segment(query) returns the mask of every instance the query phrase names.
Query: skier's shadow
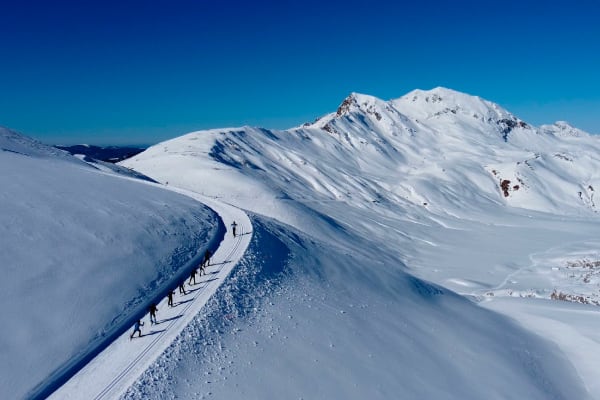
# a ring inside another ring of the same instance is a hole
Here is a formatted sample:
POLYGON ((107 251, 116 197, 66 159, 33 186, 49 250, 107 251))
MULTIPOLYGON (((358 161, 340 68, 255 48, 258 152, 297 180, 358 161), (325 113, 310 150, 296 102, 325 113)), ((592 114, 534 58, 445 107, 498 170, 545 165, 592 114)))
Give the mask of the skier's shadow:
POLYGON ((213 278, 209 279, 201 282, 206 283, 211 282, 215 280, 217 280, 220 278, 213 278))
MULTIPOLYGON (((175 320, 181 317, 182 315, 181 314, 165 319, 161 320, 160 323, 163 323, 175 320)), ((190 301, 192 300, 187 300, 190 301)))
POLYGON ((183 304, 193 301, 193 299, 189 299, 187 300, 181 301, 176 303, 175 306, 175 307, 180 305, 183 304))
POLYGON ((231 260, 225 260, 225 261, 218 263, 213 263, 208 266, 209 267, 215 266, 218 265, 223 265, 227 263, 231 262, 231 260))
POLYGON ((166 331, 166 329, 161 329, 163 330, 153 331, 152 331, 141 336, 142 337, 150 336, 158 334, 166 331))

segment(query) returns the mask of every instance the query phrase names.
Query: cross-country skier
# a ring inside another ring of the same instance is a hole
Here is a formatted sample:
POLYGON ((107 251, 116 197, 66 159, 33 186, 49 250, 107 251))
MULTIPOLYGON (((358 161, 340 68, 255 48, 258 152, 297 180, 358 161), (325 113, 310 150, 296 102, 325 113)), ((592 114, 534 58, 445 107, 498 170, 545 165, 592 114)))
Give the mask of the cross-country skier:
POLYGON ((233 223, 231 225, 232 229, 233 237, 236 237, 236 229, 237 225, 235 221, 233 221, 233 223))
POLYGON ((136 332, 139 334, 139 337, 143 336, 142 335, 141 328, 144 324, 141 320, 137 320, 134 325, 134 329, 131 335, 130 336, 130 340, 133 338, 136 332))
POLYGON ((188 283, 188 284, 192 285, 192 279, 194 283, 193 282, 194 286, 196 284, 196 280, 197 268, 196 268, 191 272, 190 277, 188 283))
POLYGON ((150 320, 151 324, 156 324, 158 323, 156 317, 156 312, 158 309, 155 303, 153 303, 149 306, 148 310, 150 314, 150 320))
POLYGON ((211 265, 210 264, 210 259, 211 255, 212 255, 210 250, 206 250, 204 255, 204 259, 202 265, 203 267, 211 265))
POLYGON ((176 293, 173 291, 169 291, 168 296, 168 306, 173 307, 173 295, 176 293))
POLYGON ((185 295, 186 295, 185 286, 184 288, 185 282, 186 281, 182 281, 179 286, 179 293, 185 295))

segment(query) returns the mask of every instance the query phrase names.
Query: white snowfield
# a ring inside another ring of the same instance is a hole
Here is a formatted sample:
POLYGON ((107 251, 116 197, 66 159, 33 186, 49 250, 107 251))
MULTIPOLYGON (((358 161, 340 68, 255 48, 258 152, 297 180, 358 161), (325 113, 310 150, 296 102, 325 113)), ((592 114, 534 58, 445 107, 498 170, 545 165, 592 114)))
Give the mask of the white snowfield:
POLYGON ((206 274, 191 280, 191 276, 184 279, 184 289, 187 294, 181 293, 178 287, 173 287, 173 307, 169 307, 167 297, 157 304, 157 316, 158 324, 151 324, 148 316, 143 318, 142 337, 130 338, 133 328, 123 334, 67 382, 49 397, 52 399, 117 399, 169 346, 180 334, 183 329, 203 307, 240 259, 244 253, 252 236, 250 221, 245 213, 239 209, 204 197, 188 191, 179 191, 200 201, 215 210, 228 228, 228 232, 216 251, 205 270, 206 274), (231 225, 235 222, 237 228, 236 237, 231 230, 231 225))

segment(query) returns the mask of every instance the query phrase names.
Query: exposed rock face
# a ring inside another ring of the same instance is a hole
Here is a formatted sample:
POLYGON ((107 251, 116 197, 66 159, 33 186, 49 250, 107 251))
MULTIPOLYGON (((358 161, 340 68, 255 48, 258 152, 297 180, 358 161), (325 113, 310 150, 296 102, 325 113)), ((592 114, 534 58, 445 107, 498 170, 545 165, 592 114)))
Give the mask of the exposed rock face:
POLYGON ((508 141, 508 134, 518 127, 527 129, 530 126, 523 121, 516 119, 512 119, 504 118, 497 121, 497 125, 498 125, 503 135, 503 139, 505 142, 508 141))
POLYGON ((354 95, 355 94, 351 94, 341 103, 336 112, 337 117, 338 116, 342 116, 350 112, 351 107, 354 106, 358 107, 357 101, 354 95))

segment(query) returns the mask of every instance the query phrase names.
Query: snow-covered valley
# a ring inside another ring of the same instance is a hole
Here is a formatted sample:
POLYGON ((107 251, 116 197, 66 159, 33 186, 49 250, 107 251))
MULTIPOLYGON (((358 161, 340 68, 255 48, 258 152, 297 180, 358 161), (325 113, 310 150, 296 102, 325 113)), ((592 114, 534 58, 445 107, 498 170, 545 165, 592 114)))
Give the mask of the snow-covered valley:
MULTIPOLYGON (((600 398, 598 350, 600 323, 596 307, 600 301, 598 219, 595 192, 600 186, 600 140, 563 122, 536 128, 487 100, 442 88, 415 91, 391 102, 355 93, 342 102, 337 111, 297 128, 283 131, 246 127, 195 132, 158 144, 119 164, 173 188, 183 189, 247 211, 253 228, 247 251, 200 310, 177 335, 171 335, 164 351, 121 396, 125 398, 245 398, 562 399, 600 398)), ((219 234, 217 216, 191 199, 156 187, 95 170, 77 159, 58 153, 31 160, 37 144, 25 143, 26 151, 8 147, 17 139, 5 131, 2 156, 3 176, 2 223, 5 250, 2 265, 13 267, 2 287, 16 303, 5 319, 26 335, 43 325, 46 337, 64 339, 67 344, 49 346, 27 335, 16 345, 12 335, 3 335, 1 348, 15 362, 39 363, 36 380, 16 368, 0 385, 8 390, 10 380, 24 382, 12 397, 20 397, 94 338, 125 308, 132 317, 135 306, 153 297, 146 291, 167 281, 219 234), (34 233, 39 245, 33 253, 27 219, 44 221, 34 233), (39 294, 16 306, 36 278, 39 294), (34 194, 40 200, 24 210, 17 209, 34 194), (63 338, 65 320, 75 327, 63 338), (63 305, 77 296, 75 311, 63 305), (93 252, 99 237, 104 249, 93 252), (97 272, 107 264, 114 266, 111 271, 97 272), (39 307, 39 302, 47 304, 54 312, 39 307), (20 359, 13 348, 28 355, 20 359), (66 243, 59 249, 53 238, 66 243)))

